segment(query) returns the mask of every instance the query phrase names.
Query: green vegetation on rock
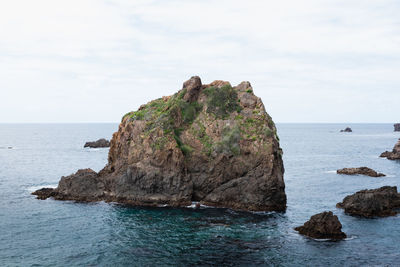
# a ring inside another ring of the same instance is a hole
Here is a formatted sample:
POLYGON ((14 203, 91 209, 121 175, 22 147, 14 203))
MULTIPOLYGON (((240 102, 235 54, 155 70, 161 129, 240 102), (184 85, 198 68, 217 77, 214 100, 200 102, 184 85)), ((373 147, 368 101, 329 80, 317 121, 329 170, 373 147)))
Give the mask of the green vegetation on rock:
POLYGON ((219 88, 217 87, 210 87, 203 90, 204 94, 208 97, 207 106, 207 112, 214 114, 217 118, 221 119, 225 119, 230 113, 236 111, 240 114, 241 108, 238 102, 238 96, 237 91, 233 89, 230 85, 225 85, 219 88))
POLYGON ((140 110, 126 114, 123 119, 129 116, 129 120, 134 121, 143 120, 141 121, 146 121, 145 135, 149 135, 158 129, 162 129, 164 134, 160 136, 159 134, 153 135, 154 141, 152 145, 152 149, 163 149, 164 146, 168 139, 168 136, 172 136, 175 140, 178 146, 182 151, 184 155, 188 155, 193 150, 190 146, 183 144, 179 136, 186 126, 192 124, 203 107, 196 101, 190 103, 184 100, 183 97, 187 90, 183 90, 168 98, 161 98, 153 101, 144 106, 142 106, 140 110))
POLYGON ((216 147, 216 151, 220 153, 222 153, 221 152, 235 155, 239 155, 240 153, 240 147, 239 143, 241 138, 241 132, 239 126, 235 126, 231 128, 230 127, 226 127, 223 129, 221 141, 217 143, 216 147))

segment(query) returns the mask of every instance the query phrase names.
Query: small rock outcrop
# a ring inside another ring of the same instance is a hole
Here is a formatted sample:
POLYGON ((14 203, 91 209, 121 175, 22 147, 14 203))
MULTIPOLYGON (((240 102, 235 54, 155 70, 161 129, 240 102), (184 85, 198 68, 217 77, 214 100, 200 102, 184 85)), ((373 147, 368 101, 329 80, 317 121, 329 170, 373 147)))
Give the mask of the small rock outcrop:
POLYGON ((395 125, 394 123, 394 131, 400 131, 400 123, 396 123, 395 125))
POLYGON ((340 132, 352 132, 352 129, 349 127, 345 128, 344 130, 340 130, 340 132))
POLYGON ((319 239, 333 239, 338 240, 346 238, 346 234, 342 230, 342 225, 339 220, 337 216, 330 211, 328 212, 326 211, 312 216, 309 221, 308 221, 302 226, 294 228, 301 234, 314 238, 319 239))
POLYGON ((53 197, 57 195, 54 189, 55 188, 42 188, 32 193, 32 194, 37 196, 37 199, 42 199, 42 200, 46 199, 50 197, 53 197))
POLYGON ((381 177, 386 176, 385 174, 376 172, 376 171, 367 167, 360 167, 356 168, 345 168, 337 170, 338 175, 339 174, 352 175, 364 175, 372 177, 381 177))
POLYGON ((381 154, 380 157, 384 157, 390 160, 400 160, 400 138, 397 143, 395 145, 392 151, 386 151, 381 154))
POLYGON ((377 189, 367 190, 363 190, 355 193, 344 198, 343 201, 337 204, 337 207, 345 210, 345 212, 351 215, 366 217, 367 218, 392 216, 397 214, 396 209, 400 209, 400 195, 397 191, 397 187, 385 186, 377 189))
POLYGON ((86 147, 93 148, 101 148, 110 147, 110 141, 107 140, 103 138, 101 139, 100 139, 96 141, 90 142, 86 142, 84 146, 86 149, 86 147))
POLYGON ((254 211, 284 211, 286 207, 286 200, 282 154, 274 123, 266 111, 261 99, 256 96, 249 82, 243 82, 233 88, 229 82, 219 80, 204 86, 199 77, 194 76, 183 84, 183 88, 172 96, 159 98, 141 106, 137 111, 126 113, 111 141, 107 165, 98 174, 90 169, 80 170, 74 174, 61 179, 57 188, 42 193, 43 198, 47 194, 55 199, 85 201, 108 201, 147 206, 167 205, 172 206, 187 206, 194 202, 204 205, 254 211))

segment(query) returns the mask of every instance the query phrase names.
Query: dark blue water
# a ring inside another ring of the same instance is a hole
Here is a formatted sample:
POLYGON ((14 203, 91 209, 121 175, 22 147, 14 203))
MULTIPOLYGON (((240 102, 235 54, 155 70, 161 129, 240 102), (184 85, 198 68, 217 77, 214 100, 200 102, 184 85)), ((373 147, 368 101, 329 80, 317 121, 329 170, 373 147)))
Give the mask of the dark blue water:
POLYGON ((90 167, 97 171, 106 164, 108 149, 83 149, 83 142, 103 137, 110 138, 112 133, 117 130, 117 124, 0 124, 0 266, 119 266, 123 265, 140 266, 234 265, 319 266, 400 265, 400 216, 368 220, 345 215, 342 210, 336 209, 334 205, 347 195, 366 188, 375 188, 385 185, 400 185, 400 163, 379 158, 380 153, 393 147, 400 133, 394 133, 392 124, 352 124, 353 133, 338 133, 347 125, 337 124, 278 124, 278 131, 284 152, 286 191, 288 198, 288 208, 286 213, 255 213, 235 212, 230 210, 205 208, 200 210, 186 209, 128 207, 116 204, 96 203, 86 204, 51 200, 39 201, 29 194, 36 189, 45 186, 55 186, 62 175, 68 175, 80 168, 90 167), (322 242, 300 236, 292 229, 304 223, 311 215, 325 210, 331 210, 338 215, 350 239, 340 242, 322 242), (367 166, 389 175, 384 178, 374 178, 359 176, 341 176, 334 173, 337 168, 367 166))

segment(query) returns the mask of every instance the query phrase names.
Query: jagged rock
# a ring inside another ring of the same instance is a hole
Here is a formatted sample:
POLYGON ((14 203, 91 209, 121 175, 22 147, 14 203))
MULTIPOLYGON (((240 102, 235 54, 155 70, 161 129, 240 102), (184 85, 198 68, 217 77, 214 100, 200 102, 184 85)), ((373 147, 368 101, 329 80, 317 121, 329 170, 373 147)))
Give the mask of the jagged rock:
POLYGON ((62 178, 52 197, 56 199, 86 201, 112 201, 137 205, 155 206, 159 205, 184 206, 190 205, 192 201, 209 206, 225 207, 241 210, 266 211, 284 211, 286 207, 285 185, 283 178, 284 169, 282 159, 282 153, 276 133, 276 128, 271 118, 266 112, 261 99, 255 96, 249 82, 244 82, 233 88, 228 81, 216 81, 208 85, 202 85, 200 78, 196 76, 184 83, 182 90, 171 96, 158 99, 141 106, 138 111, 128 113, 124 116, 117 132, 113 135, 109 152, 108 163, 99 173, 89 170, 80 170, 76 174, 62 178))
POLYGON ((295 228, 300 234, 319 239, 342 239, 346 238, 346 234, 341 231, 342 225, 339 220, 337 216, 330 211, 329 212, 325 211, 325 212, 314 215, 302 226, 295 228))
POLYGON ((100 139, 96 141, 90 142, 86 142, 84 146, 86 149, 86 147, 93 148, 99 148, 110 147, 110 142, 107 140, 103 138, 101 139, 100 139))
POLYGON ((338 170, 337 171, 338 174, 353 175, 358 175, 356 174, 363 175, 364 175, 372 177, 379 177, 386 176, 386 175, 382 173, 378 173, 374 170, 367 167, 361 167, 357 168, 345 168, 338 170))
POLYGON ((47 198, 56 196, 57 194, 54 188, 42 188, 32 193, 32 194, 37 196, 37 199, 43 199, 41 200, 47 199, 47 198))
POLYGON ((381 154, 380 157, 386 157, 387 159, 394 160, 399 160, 400 158, 400 138, 397 143, 395 145, 392 151, 386 151, 381 154))
POLYGON ((397 191, 397 187, 385 186, 377 189, 367 190, 363 190, 356 193, 348 196, 343 199, 343 201, 337 204, 337 207, 345 210, 345 212, 351 215, 361 216, 366 218, 392 216, 397 214, 396 209, 400 208, 400 195, 397 191))
POLYGON ((344 130, 340 130, 340 132, 352 132, 352 129, 349 127, 345 128, 344 130))
POLYGON ((395 125, 394 123, 394 131, 400 131, 400 123, 396 123, 395 125))
POLYGON ((200 91, 202 87, 202 85, 200 77, 196 76, 192 76, 188 81, 184 82, 183 87, 183 89, 186 89, 186 93, 184 96, 184 100, 187 101, 192 102, 197 101, 198 96, 200 91))

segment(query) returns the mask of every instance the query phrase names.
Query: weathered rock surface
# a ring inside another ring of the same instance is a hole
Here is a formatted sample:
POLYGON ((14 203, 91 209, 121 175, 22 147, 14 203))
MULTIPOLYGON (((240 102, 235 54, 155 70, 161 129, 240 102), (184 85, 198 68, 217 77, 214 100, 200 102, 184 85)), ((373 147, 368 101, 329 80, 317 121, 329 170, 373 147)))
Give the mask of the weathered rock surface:
POLYGON ((254 95, 250 82, 243 82, 234 88, 227 81, 217 81, 203 86, 199 77, 193 77, 183 84, 182 90, 172 96, 160 98, 140 107, 138 111, 128 113, 124 116, 117 132, 113 135, 109 152, 108 163, 99 173, 89 170, 81 170, 70 176, 62 178, 57 188, 52 191, 50 196, 61 200, 94 201, 104 200, 131 204, 155 206, 159 205, 186 206, 195 201, 205 205, 231 208, 241 210, 266 211, 284 211, 286 207, 285 185, 283 179, 284 169, 282 159, 282 152, 276 132, 276 128, 271 118, 266 112, 261 99, 254 95))
POLYGON ((346 234, 342 230, 342 225, 339 220, 337 216, 330 211, 328 212, 326 211, 312 216, 309 221, 308 221, 302 226, 294 228, 301 234, 314 238, 321 239, 342 239, 346 238, 346 234))
POLYGON ((340 132, 352 132, 352 129, 349 127, 345 128, 344 130, 340 130, 340 132))
POLYGON ((386 157, 387 159, 394 160, 400 160, 400 138, 397 143, 395 145, 392 151, 386 151, 381 154, 380 157, 386 157))
POLYGON ((343 199, 343 201, 337 204, 337 207, 345 210, 345 212, 351 215, 361 216, 366 218, 379 217, 392 216, 397 214, 396 209, 400 209, 400 195, 397 191, 397 187, 385 186, 377 189, 367 190, 363 190, 356 193, 348 196, 343 199))
POLYGON ((395 125, 394 123, 394 131, 400 131, 400 123, 396 123, 395 125))
POLYGON ((101 139, 100 139, 96 141, 90 142, 86 142, 84 146, 86 149, 86 147, 93 148, 99 148, 110 147, 110 142, 107 140, 103 138, 101 139))
POLYGON ((367 167, 360 167, 356 168, 345 168, 337 170, 338 175, 339 174, 352 175, 364 175, 372 177, 381 177, 385 176, 385 174, 376 172, 376 171, 367 167))
POLYGON ((52 188, 42 188, 32 193, 32 194, 37 196, 37 199, 42 199, 42 200, 46 199, 50 197, 53 197, 57 195, 54 189, 52 188))

